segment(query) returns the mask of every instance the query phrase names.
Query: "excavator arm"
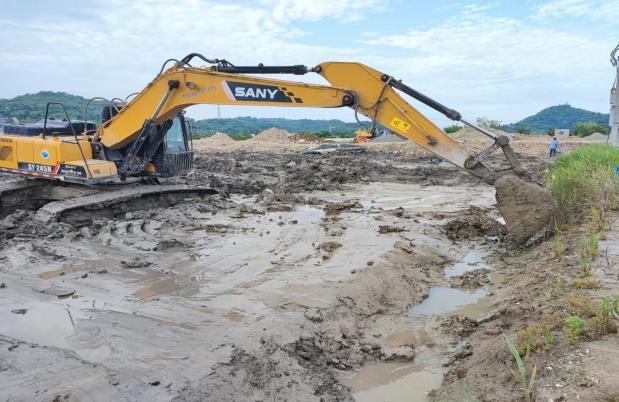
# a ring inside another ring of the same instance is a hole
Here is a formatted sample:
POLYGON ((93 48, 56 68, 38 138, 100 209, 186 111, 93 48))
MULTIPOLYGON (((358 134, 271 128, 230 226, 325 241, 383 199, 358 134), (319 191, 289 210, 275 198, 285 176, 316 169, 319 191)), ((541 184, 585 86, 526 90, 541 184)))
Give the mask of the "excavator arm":
POLYGON ((499 137, 484 129, 462 119, 459 113, 440 104, 391 77, 363 64, 351 62, 325 62, 311 69, 302 65, 288 66, 235 66, 224 60, 210 60, 198 54, 192 54, 177 62, 174 66, 162 72, 112 118, 100 126, 94 138, 94 143, 111 150, 125 149, 125 160, 120 169, 120 174, 137 174, 144 164, 129 164, 153 134, 152 128, 191 105, 202 104, 302 107, 317 107, 321 108, 348 107, 370 119, 372 132, 375 125, 379 124, 491 184, 497 179, 497 173, 486 167, 481 160, 491 152, 499 148, 503 149, 514 172, 524 174, 512 151, 507 137, 499 137), (494 144, 479 155, 473 157, 458 143, 402 98, 396 90, 409 95, 449 117, 472 127, 494 139, 494 144), (317 73, 332 85, 318 85, 260 77, 259 74, 300 74, 317 73), (214 65, 207 67, 194 67, 190 63, 195 57, 214 65))

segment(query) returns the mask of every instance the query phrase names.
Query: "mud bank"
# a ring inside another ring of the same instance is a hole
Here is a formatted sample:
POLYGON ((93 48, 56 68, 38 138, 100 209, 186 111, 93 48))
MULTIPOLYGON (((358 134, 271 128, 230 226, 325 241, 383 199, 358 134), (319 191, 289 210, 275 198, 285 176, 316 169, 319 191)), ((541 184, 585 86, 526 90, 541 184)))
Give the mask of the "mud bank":
POLYGON ((414 363, 423 346, 398 336, 414 320, 406 312, 429 295, 433 286, 445 283, 443 269, 470 250, 468 235, 478 240, 481 232, 469 233, 481 215, 493 216, 493 190, 479 185, 449 165, 378 154, 366 158, 355 156, 316 158, 288 155, 242 153, 200 155, 195 173, 182 182, 223 186, 231 198, 188 199, 174 207, 153 207, 115 217, 99 217, 79 229, 65 223, 42 226, 33 221, 31 211, 16 211, 2 220, 0 314, 2 318, 0 355, 3 362, 0 392, 5 399, 53 400, 57 395, 68 400, 110 400, 130 397, 135 400, 352 400, 357 391, 346 378, 371 365, 414 363))
POLYGON ((503 302, 502 288, 508 267, 500 264, 504 229, 498 220, 494 190, 448 164, 375 151, 363 156, 335 155, 320 157, 280 153, 244 152, 198 154, 195 173, 177 181, 225 189, 229 197, 188 198, 174 207, 153 206, 109 217, 102 216, 79 228, 65 223, 42 225, 33 220, 33 211, 15 211, 0 223, 0 397, 11 400, 91 400, 188 401, 268 400, 317 401, 374 400, 387 394, 392 401, 449 397, 454 379, 465 372, 459 368, 479 357, 479 329, 495 321, 496 306, 503 302))

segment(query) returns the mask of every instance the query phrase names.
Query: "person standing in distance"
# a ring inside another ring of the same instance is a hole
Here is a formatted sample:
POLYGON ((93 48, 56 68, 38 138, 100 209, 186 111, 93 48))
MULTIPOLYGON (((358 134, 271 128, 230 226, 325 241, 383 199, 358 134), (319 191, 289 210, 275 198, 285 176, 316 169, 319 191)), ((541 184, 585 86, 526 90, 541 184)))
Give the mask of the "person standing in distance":
POLYGON ((550 158, 551 158, 557 154, 558 142, 557 138, 554 135, 551 140, 549 145, 550 151, 550 158))

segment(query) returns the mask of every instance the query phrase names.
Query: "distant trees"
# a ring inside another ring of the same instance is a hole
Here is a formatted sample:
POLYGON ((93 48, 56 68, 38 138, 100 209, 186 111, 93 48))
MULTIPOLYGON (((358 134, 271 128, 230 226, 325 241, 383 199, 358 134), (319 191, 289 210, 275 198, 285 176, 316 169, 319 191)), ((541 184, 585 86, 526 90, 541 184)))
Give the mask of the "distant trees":
POLYGON ((527 127, 522 126, 518 126, 516 129, 516 132, 520 134, 524 134, 529 135, 531 134, 531 129, 527 127))
MULTIPOLYGON (((35 94, 28 94, 16 97, 12 99, 0 99, 0 116, 17 118, 21 123, 30 123, 44 118, 46 105, 49 102, 60 102, 64 104, 71 120, 84 120, 84 109, 87 102, 85 98, 61 92, 42 91, 35 94)), ((103 102, 95 102, 90 105, 88 112, 88 119, 92 121, 98 121, 100 118, 103 102)), ((64 119, 65 115, 60 106, 52 105, 49 111, 49 116, 58 119, 64 119)))
POLYGON ((583 123, 578 123, 574 125, 571 132, 580 137, 585 137, 594 133, 598 132, 604 134, 609 134, 609 126, 605 125, 595 122, 585 122, 583 123))
POLYGON ((273 118, 258 118, 246 116, 244 117, 194 120, 193 124, 197 132, 196 136, 201 137, 213 134, 217 131, 225 133, 232 136, 245 135, 253 135, 270 128, 274 127, 288 131, 292 133, 308 132, 325 137, 354 137, 354 131, 359 128, 359 123, 345 122, 333 119, 329 120, 297 119, 273 118))
POLYGON ((463 126, 455 124, 451 125, 444 127, 444 131, 449 134, 454 133, 462 129, 463 127, 463 126))
POLYGON ((503 125, 500 121, 496 120, 491 120, 489 119, 485 116, 476 119, 477 124, 488 128, 497 129, 503 129, 503 125))

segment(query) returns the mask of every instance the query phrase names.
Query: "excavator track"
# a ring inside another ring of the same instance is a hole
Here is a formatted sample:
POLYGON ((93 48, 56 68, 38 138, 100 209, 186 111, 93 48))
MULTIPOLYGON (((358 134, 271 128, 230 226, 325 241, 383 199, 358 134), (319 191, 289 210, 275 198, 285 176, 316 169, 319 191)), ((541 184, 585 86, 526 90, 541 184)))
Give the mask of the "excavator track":
POLYGON ((18 179, 16 180, 0 181, 0 217, 4 217, 18 209, 36 209, 43 205, 48 201, 45 195, 51 185, 50 182, 42 180, 32 180, 18 179))
POLYGON ((39 209, 36 214, 36 220, 45 224, 61 221, 78 227, 90 224, 95 218, 104 217, 111 218, 132 211, 171 206, 194 197, 205 197, 219 194, 224 195, 219 191, 211 188, 185 185, 138 185, 137 187, 118 189, 57 201, 50 202, 39 209))

